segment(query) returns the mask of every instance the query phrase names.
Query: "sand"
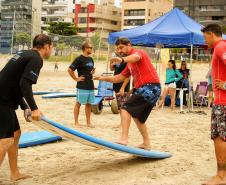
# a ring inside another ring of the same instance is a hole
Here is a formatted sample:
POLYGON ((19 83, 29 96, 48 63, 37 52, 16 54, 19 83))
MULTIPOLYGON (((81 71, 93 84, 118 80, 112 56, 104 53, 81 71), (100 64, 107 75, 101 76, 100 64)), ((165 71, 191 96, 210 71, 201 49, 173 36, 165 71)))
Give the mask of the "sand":
MULTIPOLYGON (((152 149, 161 151, 170 152, 173 156, 170 158, 162 160, 152 160, 144 159, 112 151, 98 149, 87 146, 68 140, 19 150, 19 165, 21 172, 31 174, 32 178, 17 182, 18 185, 78 185, 165 185, 197 185, 199 184, 214 174, 216 168, 213 144, 210 138, 210 110, 202 108, 208 115, 200 115, 193 113, 180 114, 177 108, 173 113, 167 107, 162 110, 154 110, 146 122, 151 134, 152 149)), ((103 112, 99 115, 92 114, 92 122, 96 127, 92 129, 85 126, 85 118, 84 107, 82 107, 80 114, 79 121, 83 126, 78 130, 100 138, 112 141, 117 140, 121 130, 112 128, 120 122, 119 115, 112 114, 110 107, 104 107, 103 112)), ((59 72, 53 72, 54 63, 45 62, 37 84, 32 88, 36 91, 54 90, 61 89, 65 92, 73 92, 75 88, 75 84, 67 73, 67 68, 70 63, 59 63, 59 72)), ((45 100, 40 96, 34 96, 40 109, 46 116, 73 129, 73 109, 75 98, 55 99, 45 100)), ((205 75, 208 69, 208 64, 193 64, 193 81, 197 82, 205 79, 205 75)), ((141 143, 141 137, 134 123, 132 123, 129 135, 129 146, 135 146, 141 143)), ((41 129, 34 124, 25 122, 22 115, 23 111, 19 110, 17 112, 23 133, 30 131, 37 131, 41 129)), ((7 157, 0 169, 0 184, 14 184, 9 181, 9 169, 7 157)), ((96 64, 97 74, 104 72, 107 64, 101 63, 96 64)), ((0 68, 4 65, 2 61, 0 68)))

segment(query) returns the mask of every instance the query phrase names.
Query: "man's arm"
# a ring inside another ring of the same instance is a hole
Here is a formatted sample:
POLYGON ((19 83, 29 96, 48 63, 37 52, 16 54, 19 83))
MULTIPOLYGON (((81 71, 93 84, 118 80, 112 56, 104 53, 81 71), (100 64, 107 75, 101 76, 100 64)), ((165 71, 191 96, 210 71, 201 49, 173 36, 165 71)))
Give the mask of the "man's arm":
POLYGON ((22 78, 20 82, 20 89, 21 87, 22 94, 26 101, 32 111, 35 110, 39 109, 38 108, 34 99, 32 89, 32 81, 26 78, 22 78))
POLYGON ((94 75, 93 80, 95 80, 105 81, 113 83, 118 83, 122 82, 127 78, 121 74, 118 75, 112 76, 95 76, 94 75))
POLYGON ((25 98, 21 98, 19 101, 20 108, 23 110, 29 109, 29 108, 27 104, 24 99, 25 98))
POLYGON ((128 63, 134 63, 140 61, 141 57, 139 54, 134 54, 124 57, 114 57, 110 59, 110 64, 113 65, 118 64, 123 62, 128 63))
POLYGON ((85 77, 81 76, 80 77, 76 77, 75 73, 74 72, 71 68, 68 68, 68 72, 72 79, 73 79, 77 82, 86 80, 85 79, 85 77))
POLYGON ((113 71, 115 70, 115 65, 111 65, 111 62, 110 65, 110 70, 113 71))
POLYGON ((126 78, 123 83, 120 89, 120 93, 123 97, 125 89, 125 88, 129 82, 130 80, 130 78, 126 78))

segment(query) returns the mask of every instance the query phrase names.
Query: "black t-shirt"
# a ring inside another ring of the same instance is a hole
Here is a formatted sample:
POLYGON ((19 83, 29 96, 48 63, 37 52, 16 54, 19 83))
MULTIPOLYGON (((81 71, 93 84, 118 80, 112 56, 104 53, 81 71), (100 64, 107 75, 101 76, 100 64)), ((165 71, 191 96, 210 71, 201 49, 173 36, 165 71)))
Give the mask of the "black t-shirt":
POLYGON ((75 86, 79 89, 90 90, 94 90, 94 83, 93 83, 91 71, 94 69, 94 62, 92 58, 90 57, 86 57, 82 55, 78 56, 69 67, 71 69, 74 71, 77 70, 79 78, 81 76, 85 77, 85 80, 83 81, 77 82, 77 86, 75 86))
MULTIPOLYGON (((118 75, 119 74, 125 69, 126 65, 126 63, 121 63, 119 64, 114 66, 115 70, 114 71, 114 75, 118 75)), ((114 83, 113 86, 113 90, 117 93, 119 92, 121 87, 123 83, 123 82, 119 83, 114 83)), ((130 88, 130 83, 129 81, 125 88, 125 92, 129 92, 130 88)))
POLYGON ((188 69, 184 69, 186 70, 179 69, 179 72, 183 75, 183 79, 188 79, 190 72, 190 70, 188 69))
POLYGON ((36 84, 39 75, 40 69, 41 69, 43 65, 43 61, 39 54, 36 50, 27 50, 25 51, 21 51, 17 53, 14 57, 10 59, 3 69, 0 72, 0 105, 6 105, 12 107, 16 109, 20 103, 22 96, 23 98, 22 93, 20 85, 21 80, 24 78, 29 80, 32 84, 36 84))

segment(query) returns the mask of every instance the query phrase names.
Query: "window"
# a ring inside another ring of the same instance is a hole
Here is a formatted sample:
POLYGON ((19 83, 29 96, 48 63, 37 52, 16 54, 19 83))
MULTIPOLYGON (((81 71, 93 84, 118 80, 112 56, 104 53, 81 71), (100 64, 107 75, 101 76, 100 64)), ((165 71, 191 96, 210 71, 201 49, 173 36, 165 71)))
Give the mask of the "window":
POLYGON ((78 18, 78 23, 86 23, 87 21, 86 17, 80 17, 82 18, 78 18))
POLYGON ((224 16, 212 16, 212 20, 224 20, 224 16))
POLYGON ((117 21, 111 21, 111 24, 116 25, 117 25, 117 21))
POLYGON ((136 19, 132 20, 125 20, 124 22, 124 26, 137 26, 145 24, 145 20, 143 19, 136 19))
POLYGON ((145 9, 135 9, 133 10, 125 10, 124 15, 127 16, 144 16, 145 14, 145 9))

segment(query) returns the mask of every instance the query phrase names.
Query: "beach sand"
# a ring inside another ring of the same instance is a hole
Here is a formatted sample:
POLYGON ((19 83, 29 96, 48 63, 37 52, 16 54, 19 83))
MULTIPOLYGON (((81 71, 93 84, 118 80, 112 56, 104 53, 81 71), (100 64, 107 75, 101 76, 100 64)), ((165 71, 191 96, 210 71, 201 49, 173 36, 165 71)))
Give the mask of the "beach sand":
MULTIPOLYGON (((31 174, 33 178, 19 181, 15 184, 22 185, 109 185, 197 185, 204 181, 215 173, 216 168, 213 143, 210 139, 210 110, 202 108, 208 115, 201 115, 193 113, 180 114, 178 109, 172 112, 166 107, 162 110, 153 110, 147 121, 147 125, 150 131, 152 148, 154 150, 169 152, 173 155, 171 158, 160 160, 153 160, 136 157, 118 152, 94 148, 71 141, 68 139, 63 141, 19 150, 19 165, 21 172, 31 174)), ((104 107, 103 112, 99 115, 92 114, 92 122, 96 127, 91 129, 85 126, 85 115, 83 106, 80 113, 79 122, 83 125, 79 130, 93 136, 111 141, 117 140, 120 133, 120 129, 112 128, 119 123, 120 119, 119 115, 112 114, 110 107, 104 107)), ((59 63, 59 71, 53 73, 54 63, 45 62, 37 85, 33 86, 33 91, 60 90, 64 92, 73 92, 75 88, 75 84, 67 73, 68 63, 59 63)), ((41 96, 34 96, 40 109, 47 117, 73 129, 73 110, 75 98, 56 99, 42 99, 41 96)), ((205 75, 208 70, 208 64, 193 64, 192 80, 196 83, 202 80, 206 80, 205 75)), ((9 167, 7 157, 0 169, 0 184, 4 185, 13 184, 9 180, 9 167)), ((26 123, 23 118, 23 112, 19 109, 17 112, 23 133, 30 131, 37 131, 41 129, 33 123, 26 123)), ((141 137, 134 123, 132 123, 129 135, 129 146, 136 146, 141 143, 141 137)), ((97 75, 103 73, 106 68, 106 64, 99 62, 96 66, 97 75)), ((4 64, 0 63, 0 70, 4 64)))

